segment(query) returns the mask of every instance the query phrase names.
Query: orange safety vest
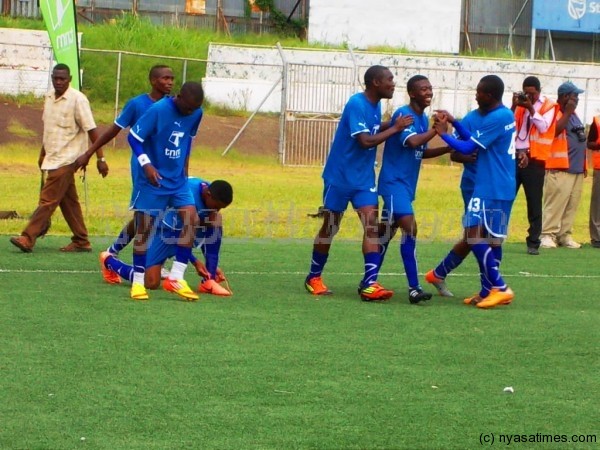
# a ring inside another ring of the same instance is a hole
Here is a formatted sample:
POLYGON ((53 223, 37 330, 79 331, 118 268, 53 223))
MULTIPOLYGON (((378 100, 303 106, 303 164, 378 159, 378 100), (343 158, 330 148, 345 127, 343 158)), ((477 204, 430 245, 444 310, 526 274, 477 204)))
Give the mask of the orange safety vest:
MULTIPOLYGON (((548 157, 555 136, 556 122, 556 112, 559 109, 557 104, 546 97, 539 111, 542 116, 551 109, 555 108, 555 114, 549 127, 544 133, 540 133, 535 126, 532 125, 529 138, 530 144, 529 154, 531 158, 541 161, 545 161, 548 157)), ((517 107, 515 111, 515 117, 517 130, 520 130, 523 122, 526 109, 523 107, 517 107)))
MULTIPOLYGON (((596 170, 600 170, 600 151, 592 151, 592 155, 593 169, 596 170)), ((595 116, 593 120, 596 126, 597 134, 597 138, 596 142, 600 145, 600 116, 595 116)))
MULTIPOLYGON (((553 140, 548 157, 545 164, 545 168, 548 170, 553 169, 568 169, 569 167, 568 151, 567 134, 565 129, 557 136, 553 140)), ((556 122, 562 117, 562 112, 557 108, 556 115, 556 122)))

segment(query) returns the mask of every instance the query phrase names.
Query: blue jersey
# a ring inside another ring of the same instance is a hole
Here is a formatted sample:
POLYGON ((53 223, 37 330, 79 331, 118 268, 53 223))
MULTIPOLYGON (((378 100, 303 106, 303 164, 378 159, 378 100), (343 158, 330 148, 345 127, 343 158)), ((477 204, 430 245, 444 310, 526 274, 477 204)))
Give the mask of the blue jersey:
POLYGON ((475 183, 473 197, 498 200, 514 200, 516 193, 516 183, 515 179, 516 169, 515 148, 516 126, 513 112, 502 104, 491 111, 483 113, 478 109, 469 112, 461 123, 472 135, 471 139, 477 144, 479 148, 476 166, 475 183))
MULTIPOLYGON (((193 177, 189 177, 187 180, 187 185, 191 192, 194 199, 194 203, 199 217, 203 220, 207 219, 212 210, 207 209, 201 194, 203 188, 210 185, 210 183, 199 178, 193 177)), ((176 209, 168 209, 165 214, 159 226, 163 228, 167 228, 175 230, 181 230, 183 227, 183 223, 176 209)))
MULTIPOLYGON (((140 118, 155 102, 148 94, 142 94, 128 100, 119 116, 115 119, 114 123, 122 129, 131 128, 140 118)), ((132 152, 131 165, 131 172, 133 184, 136 184, 136 180, 138 176, 144 176, 141 167, 138 163, 136 156, 132 152)))
MULTIPOLYGON (((477 161, 470 163, 463 163, 463 171, 460 184, 460 188, 464 198, 466 195, 467 201, 471 198, 474 190, 476 174, 476 167, 477 161)), ((469 130, 471 129, 470 120, 471 116, 467 115, 461 120, 461 124, 465 129, 469 130)), ((460 138, 455 129, 452 135, 458 139, 460 138)))
POLYGON ((177 108, 173 98, 163 98, 152 106, 135 124, 130 131, 131 135, 143 144, 144 151, 149 157, 152 164, 157 170, 162 178, 159 187, 152 186, 146 177, 139 177, 137 187, 146 189, 160 195, 174 193, 186 184, 185 165, 191 149, 192 138, 196 135, 203 113, 201 108, 188 115, 182 115, 177 108))
POLYGON ((359 190, 375 188, 375 174, 374 169, 376 154, 376 147, 366 149, 361 147, 356 137, 362 133, 377 134, 381 125, 381 114, 380 103, 371 103, 363 93, 358 93, 351 96, 344 109, 338 125, 326 164, 322 176, 326 184, 346 189, 355 189, 359 190))
POLYGON ((407 139, 417 134, 425 133, 429 127, 429 121, 427 115, 423 113, 419 115, 411 109, 409 105, 405 105, 398 109, 392 116, 392 123, 400 116, 412 115, 415 118, 413 124, 402 131, 390 137, 386 142, 384 149, 381 172, 380 171, 378 187, 380 195, 390 195, 394 194, 394 187, 400 185, 404 187, 410 195, 411 201, 414 201, 416 188, 421 166, 423 154, 427 147, 427 143, 415 148, 408 147, 407 139))
POLYGON ((120 114, 115 120, 114 123, 122 129, 131 128, 148 109, 155 104, 154 100, 147 94, 142 94, 128 100, 120 114))

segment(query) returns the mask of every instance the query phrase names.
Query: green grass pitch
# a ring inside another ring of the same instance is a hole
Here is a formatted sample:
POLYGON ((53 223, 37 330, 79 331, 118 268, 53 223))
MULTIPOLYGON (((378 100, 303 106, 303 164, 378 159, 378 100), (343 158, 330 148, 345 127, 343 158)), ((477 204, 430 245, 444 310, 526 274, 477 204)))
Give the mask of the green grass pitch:
MULTIPOLYGON (((33 254, 21 254, 1 235, 0 258, 0 448, 69 448, 121 449, 209 448, 262 449, 463 449, 480 447, 483 435, 533 435, 584 435, 589 443, 520 444, 518 448, 592 448, 588 435, 598 437, 600 377, 599 341, 600 305, 598 296, 600 251, 591 248, 547 250, 537 257, 525 255, 521 244, 506 245, 502 272, 517 295, 513 305, 484 311, 462 305, 462 298, 477 291, 478 278, 472 257, 447 281, 457 296, 454 300, 437 297, 423 306, 408 305, 406 283, 397 250, 390 249, 380 281, 397 292, 388 304, 361 303, 355 291, 363 268, 359 241, 336 240, 324 276, 334 295, 326 298, 310 297, 302 286, 310 255, 310 240, 225 239, 221 261, 235 295, 229 299, 203 295, 198 303, 186 303, 163 291, 152 291, 150 302, 138 303, 128 299, 128 285, 112 286, 101 281, 96 254, 62 254, 57 250, 67 238, 50 236, 39 242, 33 254), (502 391, 508 386, 515 388, 512 394, 502 391)), ((449 250, 451 242, 419 244, 420 273, 427 271, 449 250)), ((109 245, 108 237, 93 240, 95 251, 109 245)), ((186 277, 195 287, 198 278, 190 267, 186 277)))

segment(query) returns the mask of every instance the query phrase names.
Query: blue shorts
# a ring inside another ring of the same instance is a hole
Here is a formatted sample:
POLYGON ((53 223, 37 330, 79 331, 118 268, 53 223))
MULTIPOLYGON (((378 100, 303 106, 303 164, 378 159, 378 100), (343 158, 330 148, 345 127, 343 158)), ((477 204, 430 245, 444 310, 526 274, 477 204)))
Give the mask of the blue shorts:
POLYGON ((140 189, 134 186, 130 207, 129 209, 142 212, 151 216, 155 217, 159 215, 169 207, 177 209, 187 206, 195 206, 194 198, 187 184, 185 184, 176 192, 168 194, 159 195, 144 189, 140 189))
POLYGON ((378 206, 378 196, 376 188, 359 190, 355 189, 345 189, 328 184, 325 184, 323 195, 323 204, 325 209, 333 212, 340 213, 346 211, 349 202, 351 202, 354 209, 358 209, 365 206, 378 206))
POLYGON ((463 218, 463 227, 468 228, 481 225, 484 226, 488 233, 495 237, 505 238, 507 235, 509 222, 513 201, 509 200, 488 200, 474 197, 471 198, 466 212, 463 218))
POLYGON ((160 265, 162 266, 167 259, 175 256, 177 247, 177 244, 181 231, 159 226, 152 235, 148 244, 146 260, 146 267, 151 267, 156 265, 160 265))
POLYGON ((393 194, 387 195, 382 195, 383 203, 384 201, 382 216, 382 221, 386 221, 392 219, 394 220, 406 215, 414 215, 414 210, 412 204, 412 196, 404 187, 396 187, 393 194))

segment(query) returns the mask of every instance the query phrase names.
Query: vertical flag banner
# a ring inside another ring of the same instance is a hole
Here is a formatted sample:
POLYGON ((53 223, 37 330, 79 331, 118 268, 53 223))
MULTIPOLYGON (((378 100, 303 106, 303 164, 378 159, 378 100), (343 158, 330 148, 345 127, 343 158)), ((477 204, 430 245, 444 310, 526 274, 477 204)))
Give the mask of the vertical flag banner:
POLYGON ((55 59, 59 63, 63 63, 69 66, 72 77, 71 87, 80 90, 80 71, 78 41, 75 4, 75 0, 39 0, 40 8, 45 22, 55 59))

